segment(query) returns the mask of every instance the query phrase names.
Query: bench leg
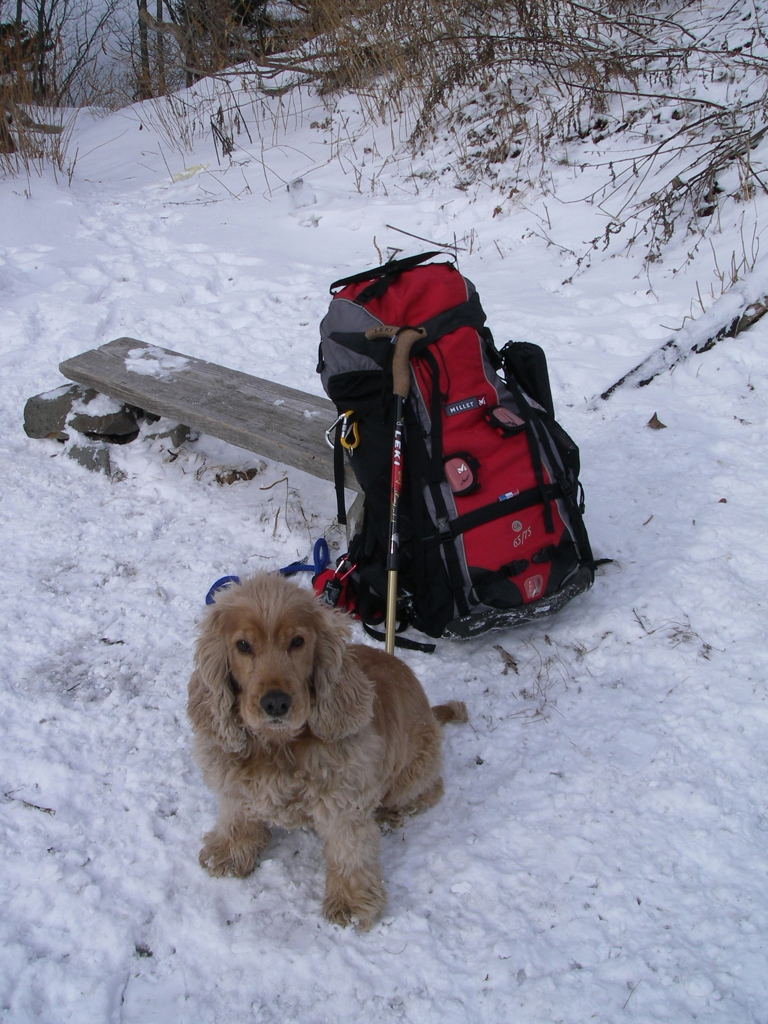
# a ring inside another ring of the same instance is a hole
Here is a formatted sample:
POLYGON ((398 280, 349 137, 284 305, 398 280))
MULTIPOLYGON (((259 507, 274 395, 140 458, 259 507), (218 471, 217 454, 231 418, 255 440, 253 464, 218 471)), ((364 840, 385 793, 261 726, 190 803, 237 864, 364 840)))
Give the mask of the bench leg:
POLYGON ((362 522, 364 505, 364 495, 361 490, 357 494, 347 514, 346 534, 348 547, 352 539, 362 526, 362 522))

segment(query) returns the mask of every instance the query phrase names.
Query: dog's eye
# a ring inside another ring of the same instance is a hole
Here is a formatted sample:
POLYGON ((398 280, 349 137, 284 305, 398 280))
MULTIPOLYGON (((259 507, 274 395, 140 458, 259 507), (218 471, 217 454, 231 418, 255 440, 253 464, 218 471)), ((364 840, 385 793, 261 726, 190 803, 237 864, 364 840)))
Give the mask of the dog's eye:
POLYGON ((297 648, 301 647, 304 643, 304 638, 301 636, 296 636, 290 640, 289 649, 297 648))
POLYGON ((242 653, 251 653, 252 651, 250 644, 244 639, 241 639, 236 642, 236 649, 242 653))

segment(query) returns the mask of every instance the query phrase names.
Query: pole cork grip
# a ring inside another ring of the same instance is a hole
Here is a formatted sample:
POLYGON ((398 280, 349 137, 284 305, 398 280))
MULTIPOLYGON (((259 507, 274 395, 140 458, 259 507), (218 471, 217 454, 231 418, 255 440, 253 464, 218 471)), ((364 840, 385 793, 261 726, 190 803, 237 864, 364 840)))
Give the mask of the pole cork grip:
POLYGON ((393 390, 394 395, 407 398, 410 387, 410 369, 409 365, 410 353, 415 342, 426 336, 426 331, 422 328, 413 328, 407 327, 400 330, 397 336, 392 364, 393 390))

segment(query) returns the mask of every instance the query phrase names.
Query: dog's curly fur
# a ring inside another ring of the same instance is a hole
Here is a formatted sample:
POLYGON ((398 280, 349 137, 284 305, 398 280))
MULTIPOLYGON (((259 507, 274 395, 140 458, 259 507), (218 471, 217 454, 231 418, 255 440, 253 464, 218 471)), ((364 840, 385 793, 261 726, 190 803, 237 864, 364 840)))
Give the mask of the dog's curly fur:
POLYGON ((220 798, 217 827, 206 835, 198 860, 213 875, 248 876, 270 839, 270 826, 290 828, 312 825, 323 841, 327 869, 324 914, 331 921, 345 926, 354 919, 360 929, 370 928, 387 903, 379 861, 379 821, 430 808, 442 796, 440 722, 466 720, 466 707, 457 701, 431 709, 419 681, 403 662, 381 651, 348 643, 348 618, 319 602, 314 595, 277 576, 261 574, 221 592, 202 623, 189 688, 188 711, 195 735, 194 752, 206 783, 220 798))

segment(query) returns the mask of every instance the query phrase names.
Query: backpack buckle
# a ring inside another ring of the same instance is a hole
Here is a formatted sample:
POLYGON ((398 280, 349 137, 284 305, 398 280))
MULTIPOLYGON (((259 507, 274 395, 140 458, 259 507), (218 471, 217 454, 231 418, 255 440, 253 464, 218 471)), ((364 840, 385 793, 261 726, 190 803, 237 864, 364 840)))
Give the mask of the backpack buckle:
POLYGON ((453 540, 453 535, 450 529, 449 520, 446 518, 440 518, 437 522, 439 544, 443 545, 453 540))

